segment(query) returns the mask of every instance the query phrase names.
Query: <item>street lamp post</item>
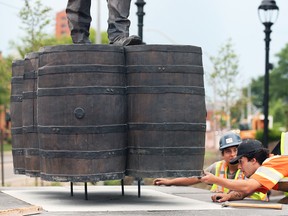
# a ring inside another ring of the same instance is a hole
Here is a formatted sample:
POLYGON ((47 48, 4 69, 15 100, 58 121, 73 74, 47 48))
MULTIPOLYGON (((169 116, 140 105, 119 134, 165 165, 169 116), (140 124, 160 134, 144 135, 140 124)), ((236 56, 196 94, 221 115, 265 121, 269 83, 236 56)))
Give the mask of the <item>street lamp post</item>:
POLYGON ((147 3, 143 0, 137 0, 135 3, 138 9, 137 13, 136 13, 138 17, 138 35, 142 40, 143 42, 143 26, 144 26, 143 22, 143 18, 145 14, 144 9, 143 9, 145 4, 147 3))
POLYGON ((265 32, 265 66, 264 87, 264 96, 263 100, 264 114, 264 126, 263 139, 263 143, 265 147, 268 147, 268 127, 269 119, 268 121, 269 109, 269 70, 272 69, 272 64, 269 63, 269 47, 271 39, 270 38, 271 31, 271 27, 275 22, 278 16, 279 9, 274 0, 262 0, 261 4, 258 8, 258 12, 259 18, 262 23, 265 27, 264 34, 265 32))

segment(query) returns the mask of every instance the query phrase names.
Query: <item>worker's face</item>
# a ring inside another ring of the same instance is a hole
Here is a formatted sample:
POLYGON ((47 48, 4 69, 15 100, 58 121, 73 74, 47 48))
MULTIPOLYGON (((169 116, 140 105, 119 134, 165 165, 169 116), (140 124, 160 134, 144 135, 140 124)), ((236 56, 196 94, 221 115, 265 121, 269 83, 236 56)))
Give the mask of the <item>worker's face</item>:
POLYGON ((242 157, 239 159, 238 168, 238 169, 242 169, 241 170, 246 177, 248 178, 255 173, 255 172, 259 166, 259 165, 256 160, 257 159, 253 158, 249 162, 247 157, 242 157))
POLYGON ((223 150, 223 154, 222 155, 224 160, 228 163, 230 162, 230 160, 234 159, 236 157, 237 153, 237 147, 233 146, 231 147, 226 148, 223 150))

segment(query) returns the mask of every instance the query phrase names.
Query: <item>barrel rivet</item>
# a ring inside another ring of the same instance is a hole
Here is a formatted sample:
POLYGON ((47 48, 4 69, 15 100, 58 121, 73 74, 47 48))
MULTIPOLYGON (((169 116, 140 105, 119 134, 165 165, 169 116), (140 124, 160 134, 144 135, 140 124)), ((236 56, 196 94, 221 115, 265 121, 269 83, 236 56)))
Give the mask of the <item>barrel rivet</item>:
POLYGON ((74 114, 77 119, 81 119, 84 118, 85 114, 85 110, 83 108, 79 107, 78 107, 74 110, 74 114))

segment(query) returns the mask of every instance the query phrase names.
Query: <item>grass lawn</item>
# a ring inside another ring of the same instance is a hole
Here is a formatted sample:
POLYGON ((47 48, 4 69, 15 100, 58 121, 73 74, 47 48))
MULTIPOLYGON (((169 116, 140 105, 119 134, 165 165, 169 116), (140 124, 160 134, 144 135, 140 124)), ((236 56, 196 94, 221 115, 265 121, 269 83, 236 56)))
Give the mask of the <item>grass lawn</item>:
POLYGON ((3 146, 4 151, 12 151, 12 145, 7 143, 4 143, 3 146))

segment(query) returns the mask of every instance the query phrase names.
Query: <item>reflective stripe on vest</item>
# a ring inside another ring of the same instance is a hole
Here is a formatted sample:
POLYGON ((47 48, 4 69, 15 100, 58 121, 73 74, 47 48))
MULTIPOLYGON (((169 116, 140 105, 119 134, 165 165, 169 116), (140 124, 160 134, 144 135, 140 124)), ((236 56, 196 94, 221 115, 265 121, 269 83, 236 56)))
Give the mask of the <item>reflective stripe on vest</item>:
POLYGON ((281 135, 280 149, 281 155, 288 155, 288 132, 282 132, 281 135))

